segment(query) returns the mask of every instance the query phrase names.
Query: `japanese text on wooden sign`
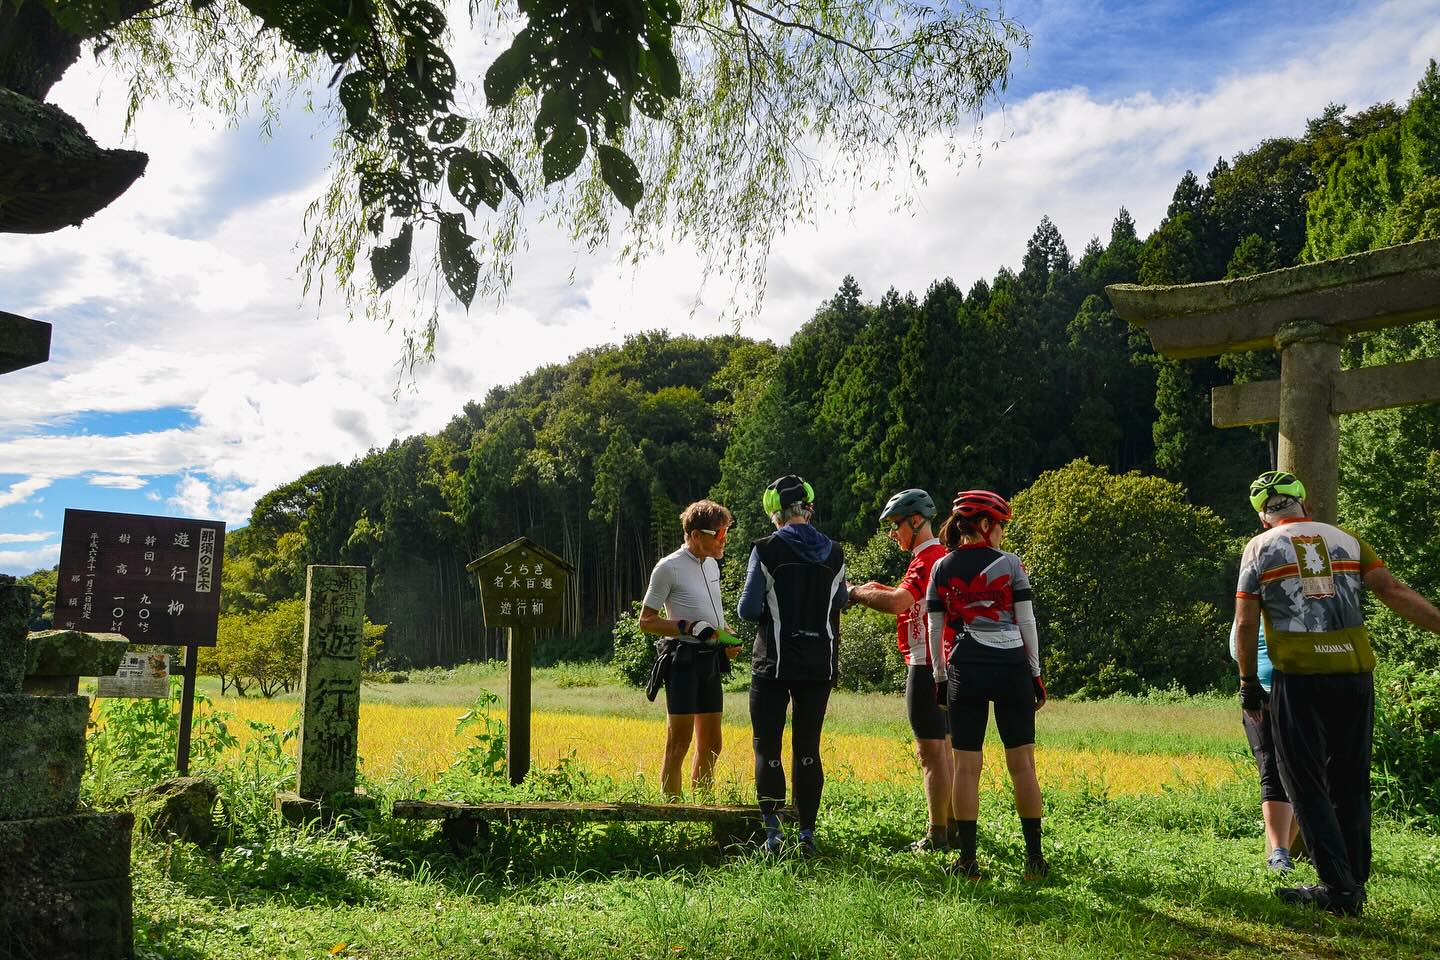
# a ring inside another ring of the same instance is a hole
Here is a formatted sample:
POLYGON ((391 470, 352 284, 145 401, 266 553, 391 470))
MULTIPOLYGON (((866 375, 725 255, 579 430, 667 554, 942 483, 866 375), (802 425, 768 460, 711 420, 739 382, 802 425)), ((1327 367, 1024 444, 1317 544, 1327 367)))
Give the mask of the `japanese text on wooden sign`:
POLYGON ((481 593, 484 622, 487 627, 527 627, 539 629, 561 626, 566 590, 571 569, 567 563, 552 553, 522 538, 471 563, 466 567, 476 575, 481 593))
POLYGON ((55 625, 66 629, 123 634, 132 644, 210 646, 216 643, 225 524, 221 522, 66 509, 56 597, 55 625))

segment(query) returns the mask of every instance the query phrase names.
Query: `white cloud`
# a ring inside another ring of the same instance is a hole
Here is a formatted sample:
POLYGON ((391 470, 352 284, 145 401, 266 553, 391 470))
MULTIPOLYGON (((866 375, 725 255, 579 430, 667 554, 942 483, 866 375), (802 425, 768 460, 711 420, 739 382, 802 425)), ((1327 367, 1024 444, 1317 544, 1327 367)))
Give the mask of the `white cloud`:
POLYGON ((148 482, 145 478, 133 475, 103 474, 95 474, 88 477, 88 482, 92 485, 127 490, 138 490, 146 486, 148 482))
MULTIPOLYGON (((0 282, 20 290, 5 307, 55 322, 52 362, 0 378, 0 472, 24 478, 0 492, 0 508, 26 502, 58 478, 91 474, 91 484, 138 490, 146 478, 176 477, 171 504, 188 515, 240 520, 258 495, 322 463, 347 461, 398 436, 436 430, 491 387, 591 346, 658 327, 703 335, 730 331, 716 320, 726 278, 701 292, 705 306, 695 311, 702 259, 684 246, 657 255, 635 270, 575 252, 546 224, 534 229, 505 306, 443 307, 438 362, 418 369, 413 387, 394 397, 399 337, 379 324, 348 320, 341 304, 304 301, 295 270, 303 209, 320 187, 313 182, 237 207, 208 224, 196 212, 216 209, 215 155, 228 143, 226 131, 161 107, 142 112, 134 140, 152 155, 150 172, 134 189, 83 227, 0 246, 0 282), (159 407, 183 407, 193 424, 120 436, 73 435, 63 421, 87 412, 127 413, 159 407)), ((1051 215, 1077 254, 1090 235, 1105 236, 1120 205, 1128 206, 1143 233, 1157 223, 1184 168, 1200 170, 1271 135, 1294 134, 1330 100, 1358 105, 1407 97, 1431 52, 1440 48, 1440 18, 1421 15, 1435 3, 1400 2, 1358 12, 1299 57, 1247 73, 1224 72, 1209 88, 1157 97, 1141 89, 1121 99, 1097 98, 1081 88, 1047 92, 1010 105, 990 126, 1003 130, 1003 143, 957 171, 935 163, 910 212, 895 212, 891 196, 868 194, 777 240, 769 268, 770 292, 763 312, 742 325, 746 335, 784 341, 851 272, 872 300, 890 286, 919 292, 946 275, 965 286, 1019 260, 1040 216, 1051 215)), ((61 100, 106 145, 118 142, 117 109, 125 92, 112 80, 94 103, 103 72, 83 61, 57 90, 61 100)))
POLYGON ((183 476, 177 485, 175 494, 169 499, 169 503, 176 507, 184 516, 196 518, 209 518, 211 511, 212 490, 210 485, 193 475, 183 476))
MULTIPOLYGON (((42 475, 36 475, 27 477, 10 485, 7 491, 0 493, 0 509, 27 501, 40 490, 50 486, 53 481, 53 477, 42 475)), ((21 470, 6 470, 0 469, 0 473, 23 473, 29 471, 21 470)))
POLYGON ((59 543, 32 550, 16 551, 0 550, 0 570, 19 571, 21 575, 32 571, 51 568, 58 564, 60 549, 59 543))
POLYGON ((53 538, 57 535, 52 532, 34 532, 36 533, 16 534, 0 533, 0 544, 7 543, 40 542, 53 538))

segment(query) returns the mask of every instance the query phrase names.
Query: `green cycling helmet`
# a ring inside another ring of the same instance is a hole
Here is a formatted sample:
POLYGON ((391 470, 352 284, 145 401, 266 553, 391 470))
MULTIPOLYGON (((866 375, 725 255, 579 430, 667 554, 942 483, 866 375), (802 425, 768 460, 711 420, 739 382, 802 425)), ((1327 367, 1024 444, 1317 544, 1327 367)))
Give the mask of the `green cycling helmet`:
POLYGON ((815 498, 814 491, 810 484, 797 475, 787 475, 774 480, 763 493, 762 504, 767 514, 774 514, 789 506, 800 503, 813 503, 815 498))
POLYGON ((1302 499, 1306 496, 1305 488, 1301 481, 1288 471, 1274 470, 1263 473, 1250 485, 1249 500, 1256 512, 1263 512, 1266 502, 1273 496, 1279 495, 1302 499))
POLYGON ((910 488, 896 493, 888 500, 879 517, 882 522, 888 519, 918 514, 931 520, 936 514, 936 507, 933 500, 927 492, 918 488, 910 488))

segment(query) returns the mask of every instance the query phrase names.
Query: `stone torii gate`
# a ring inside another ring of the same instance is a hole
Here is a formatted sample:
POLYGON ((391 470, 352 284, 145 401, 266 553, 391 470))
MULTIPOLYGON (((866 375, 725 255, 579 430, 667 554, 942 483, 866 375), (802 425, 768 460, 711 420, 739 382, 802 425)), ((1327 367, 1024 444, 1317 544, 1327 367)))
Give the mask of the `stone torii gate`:
POLYGON ((1334 523, 1338 497, 1339 415, 1343 414, 1440 401, 1440 357, 1341 371, 1341 349, 1349 335, 1440 318, 1440 242, 1438 238, 1232 280, 1173 286, 1111 285, 1105 289, 1118 315, 1147 332, 1156 351, 1170 358, 1191 358, 1270 348, 1280 353, 1281 379, 1218 387, 1212 391, 1212 422, 1219 428, 1279 422, 1278 467, 1295 473, 1305 483, 1312 516, 1334 523))

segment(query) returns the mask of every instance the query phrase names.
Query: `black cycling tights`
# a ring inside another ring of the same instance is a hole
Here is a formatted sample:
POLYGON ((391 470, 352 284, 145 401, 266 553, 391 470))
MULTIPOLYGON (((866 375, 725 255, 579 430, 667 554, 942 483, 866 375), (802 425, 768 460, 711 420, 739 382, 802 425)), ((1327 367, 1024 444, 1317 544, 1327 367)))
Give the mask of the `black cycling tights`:
POLYGON ((793 699, 792 756, 795 803, 801 829, 814 829, 824 782, 820 753, 820 740, 831 687, 830 681, 788 681, 753 676, 750 697, 750 712, 754 736, 755 776, 761 814, 773 814, 783 806, 786 798, 786 779, 781 754, 787 707, 793 699))

